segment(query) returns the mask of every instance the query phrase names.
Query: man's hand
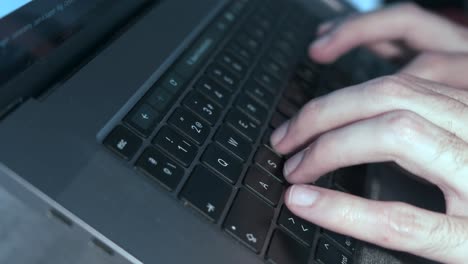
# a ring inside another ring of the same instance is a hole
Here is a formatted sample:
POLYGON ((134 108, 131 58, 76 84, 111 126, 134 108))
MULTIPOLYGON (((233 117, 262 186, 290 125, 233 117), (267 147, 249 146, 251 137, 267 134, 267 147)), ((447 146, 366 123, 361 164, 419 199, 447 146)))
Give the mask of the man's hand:
POLYGON ((358 46, 364 45, 385 57, 397 57, 403 54, 404 50, 395 41, 403 42, 409 48, 422 52, 468 52, 468 31, 463 27, 422 9, 412 4, 400 4, 378 11, 362 15, 355 15, 341 21, 333 21, 322 24, 319 28, 318 32, 320 36, 311 46, 309 52, 311 57, 318 62, 327 63, 332 62, 340 56, 358 46))
MULTIPOLYGON (((284 174, 287 180, 294 184, 286 193, 285 203, 293 213, 325 228, 385 247, 415 254, 438 261, 452 263, 466 263, 468 250, 468 91, 401 73, 397 75, 384 77, 355 86, 339 90, 310 102, 292 119, 276 130, 271 137, 272 144, 279 153, 285 154, 302 149, 285 163, 284 174), (313 182, 326 173, 344 167, 358 164, 393 161, 409 171, 439 186, 445 195, 447 206, 447 214, 439 214, 401 203, 372 201, 339 192, 302 184, 313 182)), ((415 62, 404 70, 414 75, 437 79, 447 79, 442 73, 432 74, 415 62)), ((468 64, 468 56, 463 63, 468 64)))

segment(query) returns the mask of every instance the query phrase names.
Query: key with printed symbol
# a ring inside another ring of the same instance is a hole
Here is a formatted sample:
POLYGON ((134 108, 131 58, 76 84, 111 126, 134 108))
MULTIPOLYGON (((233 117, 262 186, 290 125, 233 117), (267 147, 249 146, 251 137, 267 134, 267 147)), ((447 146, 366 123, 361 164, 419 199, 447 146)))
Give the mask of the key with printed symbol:
POLYGON ((306 245, 310 247, 314 240, 316 231, 316 227, 308 222, 296 216, 290 212, 286 206, 283 206, 278 222, 278 224, 290 232, 306 245))
POLYGON ((231 155, 226 151, 216 144, 211 144, 207 149, 203 155, 201 161, 216 172, 226 178, 231 184, 235 184, 242 173, 243 165, 241 160, 231 155))
POLYGON ((251 143, 238 133, 232 128, 225 125, 219 129, 215 137, 215 141, 219 144, 225 148, 230 151, 244 161, 249 157, 252 150, 251 143))
POLYGON ((155 179, 170 190, 172 190, 176 188, 184 174, 184 170, 183 167, 174 162, 159 151, 152 147, 148 147, 143 153, 136 162, 135 166, 146 174, 155 179))
POLYGON ((159 113, 154 110, 153 108, 146 104, 140 104, 135 107, 125 119, 125 123, 133 128, 143 136, 148 137, 152 132, 155 127, 156 123, 160 119, 159 113))
POLYGON ((116 153, 120 156, 129 161, 136 153, 142 144, 142 140, 128 129, 125 127, 119 125, 107 136, 103 143, 106 147, 110 149, 116 153))
POLYGON ((210 124, 213 125, 217 122, 221 113, 221 108, 216 105, 199 92, 193 91, 187 96, 183 103, 185 106, 201 117, 210 124))
POLYGON ((259 125, 237 109, 232 109, 226 118, 226 122, 228 123, 234 128, 238 131, 250 141, 255 142, 258 137, 259 136, 261 127, 259 125))
POLYGON ((327 230, 323 230, 323 233, 337 242, 342 246, 347 249, 351 253, 355 251, 355 239, 350 237, 327 230))
POLYGON ((223 87, 212 80, 206 77, 202 77, 195 85, 195 89, 199 91, 211 99, 220 106, 224 106, 228 104, 229 101, 231 96, 231 92, 224 88, 223 87))
POLYGON ((172 115, 168 121, 168 123, 180 130, 181 132, 192 140, 198 145, 202 145, 207 138, 210 132, 210 128, 208 124, 200 118, 196 116, 188 110, 183 108, 179 107, 172 115))
POLYGON ((215 222, 218 220, 226 205, 232 191, 232 187, 220 178, 209 171, 209 170, 202 166, 198 166, 194 171, 181 191, 181 197, 211 220, 215 222))
POLYGON ((280 181, 285 183, 285 180, 283 174, 284 159, 265 146, 261 146, 258 150, 256 154, 254 159, 256 164, 257 164, 263 169, 272 175, 280 181))
POLYGON ((273 215, 273 209, 247 190, 241 189, 237 195, 225 221, 223 227, 227 232, 240 240, 255 252, 258 253, 263 246, 270 226, 273 215))
POLYGON ((270 205, 276 206, 280 198, 283 191, 283 187, 280 182, 255 166, 248 169, 248 171, 246 176, 244 180, 244 185, 251 189, 253 191, 268 202, 270 205))
POLYGON ((274 99, 273 101, 274 95, 266 89, 264 88, 255 81, 254 80, 250 80, 244 87, 245 87, 245 91, 256 100, 262 104, 268 107, 272 106, 274 99))
POLYGON ((242 77, 245 73, 247 69, 247 68, 241 61, 237 59, 228 52, 224 52, 223 54, 219 56, 218 61, 229 69, 235 74, 239 77, 242 77))
POLYGON ((222 66, 221 65, 213 64, 208 68, 207 72, 209 76, 229 90, 232 91, 236 90, 238 85, 239 80, 222 66))
POLYGON ((190 165, 197 154, 198 148, 194 144, 190 142, 181 135, 169 127, 166 126, 161 129, 153 140, 153 143, 168 153, 179 161, 186 167, 190 165))
POLYGON ((333 264, 352 264, 353 262, 351 257, 344 253, 340 250, 334 245, 326 239, 325 238, 321 238, 318 242, 318 247, 316 255, 316 260, 318 260, 322 262, 322 263, 333 264))
POLYGON ((174 72, 169 72, 164 78, 161 83, 162 86, 166 88, 169 93, 174 94, 178 92, 181 89, 185 82, 184 83, 184 79, 183 79, 174 72))
POLYGON ((268 111, 261 105, 252 98, 245 93, 241 93, 243 94, 240 94, 236 103, 237 108, 254 119, 258 124, 263 124, 268 114, 268 111))

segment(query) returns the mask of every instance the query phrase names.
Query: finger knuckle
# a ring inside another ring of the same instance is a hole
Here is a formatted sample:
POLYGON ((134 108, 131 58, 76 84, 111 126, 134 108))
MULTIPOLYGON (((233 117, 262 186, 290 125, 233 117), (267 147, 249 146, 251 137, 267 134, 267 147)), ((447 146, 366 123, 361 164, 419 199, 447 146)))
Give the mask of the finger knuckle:
POLYGON ((425 228, 424 219, 411 207, 403 203, 397 202, 392 202, 380 208, 380 216, 383 226, 381 239, 386 243, 392 244, 408 242, 415 240, 416 236, 422 232, 426 232, 425 228))
POLYGON ((401 143, 407 144, 412 142, 423 133, 424 133, 425 127, 418 115, 412 112, 408 111, 400 110, 402 111, 396 111, 386 115, 383 118, 383 128, 386 141, 387 140, 392 140, 394 144, 392 145, 401 145, 401 143))
POLYGON ((415 92, 412 88, 411 81, 407 75, 403 74, 399 74, 395 75, 392 75, 381 77, 367 83, 366 87, 364 89, 372 98, 378 101, 387 100, 397 99, 402 98, 410 98, 415 96, 415 92))

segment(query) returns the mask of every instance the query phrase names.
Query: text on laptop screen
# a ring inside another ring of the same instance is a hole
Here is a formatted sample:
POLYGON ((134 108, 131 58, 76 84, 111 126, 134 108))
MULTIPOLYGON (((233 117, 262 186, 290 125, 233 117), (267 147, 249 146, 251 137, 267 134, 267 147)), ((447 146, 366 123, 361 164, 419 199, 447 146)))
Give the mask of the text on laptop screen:
POLYGON ((88 14, 106 0, 2 0, 0 3, 0 87, 13 77, 23 71, 38 60, 46 56, 86 25, 88 14))

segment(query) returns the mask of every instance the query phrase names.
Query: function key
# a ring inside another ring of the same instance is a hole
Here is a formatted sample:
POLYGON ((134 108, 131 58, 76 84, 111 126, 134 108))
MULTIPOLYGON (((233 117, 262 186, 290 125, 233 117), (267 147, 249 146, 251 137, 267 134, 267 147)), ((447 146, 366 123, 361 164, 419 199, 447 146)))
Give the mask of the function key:
POLYGON ((283 158, 279 156, 268 148, 264 146, 261 146, 257 152, 254 159, 256 164, 257 164, 263 169, 275 177, 282 182, 285 182, 283 174, 283 168, 284 162, 283 158))
POLYGON ((215 144, 211 144, 207 149, 203 155, 201 161, 216 172, 226 178, 231 184, 235 184, 242 173, 243 165, 242 161, 231 155, 215 144))
POLYGON ((340 251, 337 247, 327 240, 323 238, 321 238, 318 242, 318 247, 316 255, 316 260, 318 260, 322 262, 322 263, 337 264, 352 264, 353 262, 351 257, 347 255, 340 251))
POLYGON ((311 246, 315 238, 316 232, 317 232, 316 227, 312 224, 296 216, 290 212, 286 206, 283 206, 278 222, 278 224, 294 235, 298 238, 309 247, 311 246))
POLYGON ((151 134, 155 127, 156 123, 159 119, 159 115, 153 108, 146 104, 139 104, 133 109, 125 119, 125 123, 127 124, 141 134, 142 136, 147 137, 151 134))
POLYGON ((128 129, 124 127, 119 125, 109 134, 103 142, 104 145, 116 153, 120 156, 129 161, 136 153, 142 144, 142 140, 128 129))
POLYGON ((215 137, 215 141, 228 150, 240 158, 245 162, 249 156, 252 150, 251 143, 228 126, 222 126, 218 131, 215 137))
POLYGON ((162 113, 167 108, 171 101, 172 101, 173 97, 170 93, 161 87, 157 87, 152 92, 144 101, 148 104, 153 108, 162 113))
POLYGON ((175 189, 184 175, 184 171, 183 167, 172 161, 159 151, 152 147, 148 147, 144 152, 137 161, 135 166, 146 174, 159 182, 170 190, 175 189))
POLYGON ((259 253, 263 246, 273 217, 273 209, 254 195, 248 191, 241 189, 234 202, 224 224, 224 229, 229 233, 243 242, 250 248, 257 253, 259 253))
POLYGON ((184 84, 184 80, 174 72, 169 72, 164 78, 160 84, 161 85, 166 88, 169 93, 174 94, 178 92, 183 86, 184 84))
POLYGON ((178 133, 165 125, 158 133, 152 142, 156 145, 161 149, 167 152, 172 156, 182 163, 186 167, 190 165, 197 154, 198 148, 191 143, 178 133))
POLYGON ((202 145, 207 138, 210 132, 210 128, 208 124, 203 121, 188 110, 183 108, 178 107, 172 115, 168 121, 168 123, 180 130, 182 133, 195 142, 199 145, 202 145))
POLYGON ((255 142, 260 133, 261 127, 247 116, 239 111, 238 109, 234 109, 227 115, 226 120, 229 124, 237 130, 243 135, 250 141, 255 142))
POLYGON ((216 222, 219 218, 225 207, 232 192, 231 186, 202 166, 197 166, 181 192, 181 197, 211 220, 216 222))
POLYGON ((219 65, 215 64, 213 64, 208 68, 207 72, 209 76, 229 90, 232 91, 236 90, 238 86, 238 79, 235 77, 223 67, 219 65))
POLYGON ((282 231, 277 229, 274 233, 267 254, 267 258, 274 263, 281 264, 290 264, 295 263, 300 264, 304 264, 308 263, 309 254, 310 250, 302 245, 282 231))
POLYGON ((264 199, 271 205, 276 206, 283 192, 283 187, 281 183, 274 178, 268 175, 266 172, 262 171, 254 166, 249 169, 246 176, 244 180, 244 185, 250 189, 264 199))
POLYGON ((183 56, 181 60, 175 65, 176 72, 185 78, 189 78, 198 70, 203 62, 214 49, 217 41, 218 36, 217 32, 213 30, 209 30, 201 36, 199 38, 190 48, 183 56))
POLYGON ((212 80, 206 77, 202 77, 195 85, 195 89, 199 91, 211 99, 220 106, 226 106, 229 102, 231 95, 230 91, 229 91, 218 84, 212 80))
POLYGON ((267 118, 268 112, 266 109, 252 98, 245 93, 242 93, 238 98, 236 105, 239 110, 240 110, 254 119, 260 124, 264 123, 265 119, 267 118))
POLYGON ((199 92, 194 91, 187 95, 187 96, 183 103, 186 107, 193 111, 196 114, 201 117, 210 124, 213 125, 217 122, 220 116, 222 109, 216 105, 199 92))

